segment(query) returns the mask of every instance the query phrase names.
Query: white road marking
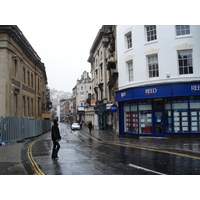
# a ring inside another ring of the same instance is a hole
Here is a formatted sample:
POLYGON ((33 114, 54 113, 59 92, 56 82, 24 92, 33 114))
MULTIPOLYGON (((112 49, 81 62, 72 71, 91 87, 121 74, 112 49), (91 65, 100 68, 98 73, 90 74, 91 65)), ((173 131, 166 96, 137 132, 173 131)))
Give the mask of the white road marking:
POLYGON ((131 164, 128 164, 128 166, 132 167, 146 171, 150 172, 161 175, 167 175, 156 171, 155 171, 145 168, 135 165, 131 164))

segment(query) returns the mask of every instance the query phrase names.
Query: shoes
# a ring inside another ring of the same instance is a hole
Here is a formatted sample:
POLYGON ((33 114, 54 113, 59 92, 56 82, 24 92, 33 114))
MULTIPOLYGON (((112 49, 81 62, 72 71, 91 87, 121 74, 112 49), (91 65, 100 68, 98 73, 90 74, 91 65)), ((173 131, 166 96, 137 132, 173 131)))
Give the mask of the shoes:
POLYGON ((58 160, 60 158, 58 157, 52 157, 52 159, 58 160))

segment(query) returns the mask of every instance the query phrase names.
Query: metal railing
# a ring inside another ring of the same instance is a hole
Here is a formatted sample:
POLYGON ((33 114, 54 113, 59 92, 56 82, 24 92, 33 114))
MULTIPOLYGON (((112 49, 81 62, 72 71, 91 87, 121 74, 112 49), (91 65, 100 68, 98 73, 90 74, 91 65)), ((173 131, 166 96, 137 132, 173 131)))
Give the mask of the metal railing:
POLYGON ((39 120, 29 119, 18 117, 0 117, 0 144, 4 142, 12 142, 22 140, 26 138, 27 138, 39 135, 50 130, 51 128, 51 121, 47 120, 39 120))

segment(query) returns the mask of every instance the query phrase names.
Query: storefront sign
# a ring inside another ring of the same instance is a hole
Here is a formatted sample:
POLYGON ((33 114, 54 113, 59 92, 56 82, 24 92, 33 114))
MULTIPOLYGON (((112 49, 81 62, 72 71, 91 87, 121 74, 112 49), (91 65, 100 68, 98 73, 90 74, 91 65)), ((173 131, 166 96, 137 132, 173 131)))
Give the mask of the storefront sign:
POLYGON ((116 100, 119 101, 123 101, 135 99, 152 98, 159 98, 170 97, 187 96, 191 96, 200 95, 200 85, 198 82, 197 84, 191 83, 185 83, 181 84, 175 84, 157 85, 159 86, 148 88, 150 87, 133 88, 129 89, 119 92, 116 93, 116 100))
POLYGON ((124 98, 126 96, 126 92, 122 92, 121 94, 121 98, 124 98))
POLYGON ((200 85, 192 85, 191 87, 191 91, 194 92, 200 91, 200 85))
POLYGON ((145 94, 148 95, 157 93, 157 88, 148 88, 150 89, 145 89, 145 94))

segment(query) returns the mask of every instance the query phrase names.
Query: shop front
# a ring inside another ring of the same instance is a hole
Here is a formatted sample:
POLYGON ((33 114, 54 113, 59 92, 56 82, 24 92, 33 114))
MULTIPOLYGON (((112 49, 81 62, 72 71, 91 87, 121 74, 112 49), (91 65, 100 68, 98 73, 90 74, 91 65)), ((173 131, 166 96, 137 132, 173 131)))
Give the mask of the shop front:
POLYGON ((116 92, 116 100, 118 101, 119 111, 119 134, 122 135, 126 134, 145 135, 149 135, 153 136, 162 137, 169 134, 171 135, 178 134, 200 134, 200 82, 196 82, 192 83, 176 84, 171 84, 147 87, 133 88, 116 92))

